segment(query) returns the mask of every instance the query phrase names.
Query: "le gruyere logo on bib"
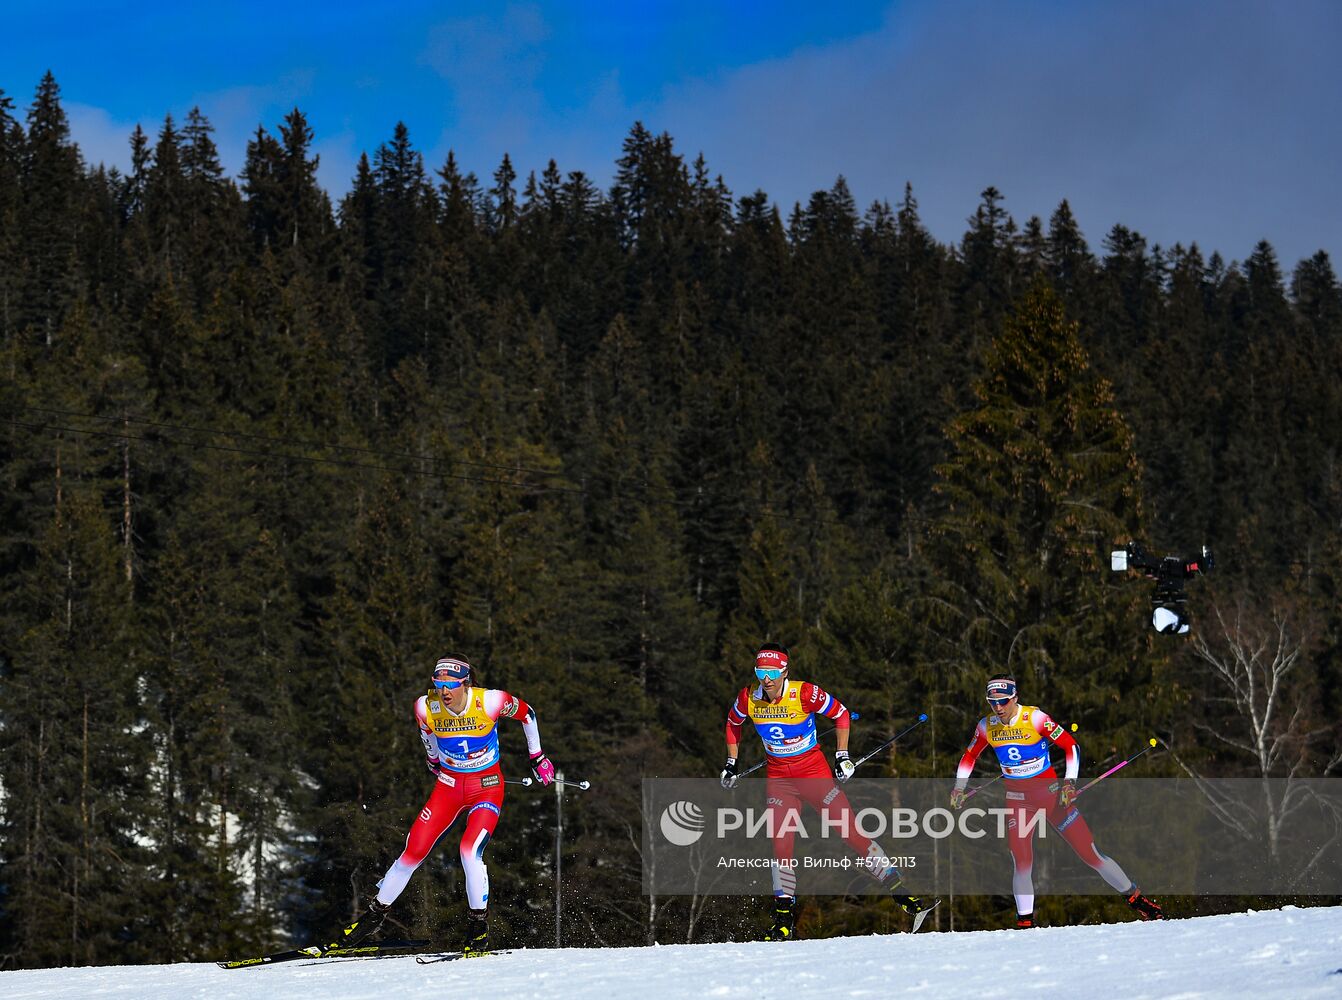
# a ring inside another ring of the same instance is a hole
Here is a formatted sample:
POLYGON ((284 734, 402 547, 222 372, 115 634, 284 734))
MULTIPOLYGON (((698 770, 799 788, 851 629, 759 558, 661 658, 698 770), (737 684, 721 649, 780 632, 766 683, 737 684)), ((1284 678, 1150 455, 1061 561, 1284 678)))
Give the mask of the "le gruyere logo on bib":
POLYGON ((477 731, 480 727, 479 721, 474 719, 448 719, 436 718, 434 722, 434 733, 465 733, 477 731))

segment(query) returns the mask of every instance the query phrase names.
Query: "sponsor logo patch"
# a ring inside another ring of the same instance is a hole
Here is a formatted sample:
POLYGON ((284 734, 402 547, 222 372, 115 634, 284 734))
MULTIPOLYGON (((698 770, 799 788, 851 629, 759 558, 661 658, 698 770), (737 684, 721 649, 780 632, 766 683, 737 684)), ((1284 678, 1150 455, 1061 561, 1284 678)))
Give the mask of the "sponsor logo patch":
POLYGON ((500 781, 499 775, 484 775, 480 780, 480 788, 486 788, 493 787, 499 785, 500 781))
POLYGON ((507 702, 501 711, 500 715, 507 717, 513 717, 519 707, 518 700, 512 696, 507 702))

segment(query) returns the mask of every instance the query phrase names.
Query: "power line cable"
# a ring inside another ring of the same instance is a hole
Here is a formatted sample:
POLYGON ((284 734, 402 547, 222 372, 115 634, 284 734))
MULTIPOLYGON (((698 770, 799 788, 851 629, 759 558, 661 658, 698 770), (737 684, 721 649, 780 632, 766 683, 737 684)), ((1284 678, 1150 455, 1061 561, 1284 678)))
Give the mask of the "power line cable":
MULTIPOLYGON (((281 444, 330 449, 370 455, 402 457, 418 461, 438 461, 434 458, 407 452, 400 452, 327 442, 317 442, 296 438, 284 438, 247 432, 226 430, 160 421, 126 415, 108 415, 24 404, 20 404, 21 409, 64 416, 113 422, 129 422, 163 429, 246 439, 281 444)), ((518 471, 547 476, 563 475, 550 470, 542 470, 522 466, 477 462, 453 457, 455 464, 506 471, 518 471)))
MULTIPOLYGON (((307 440, 181 424, 125 415, 101 414, 18 403, 20 409, 108 422, 142 424, 159 429, 319 448, 382 456, 402 457, 412 461, 435 463, 443 460, 419 454, 307 440)), ((329 464, 495 485, 509 485, 515 488, 539 489, 575 495, 592 496, 594 491, 577 487, 549 486, 533 483, 511 483, 507 481, 419 469, 399 468, 332 458, 322 459, 288 453, 261 451, 201 443, 199 447, 257 457, 279 457, 309 463, 329 464)), ((641 501, 656 504, 690 508, 700 506, 701 500, 655 495, 656 488, 646 481, 632 481, 626 484, 642 491, 644 495, 637 497, 616 491, 610 494, 611 498, 625 502, 641 501)), ((451 457, 447 462, 472 467, 524 473, 549 478, 563 478, 565 472, 539 469, 526 466, 476 462, 451 457)), ((147 437, 130 435, 123 432, 100 432, 51 424, 46 426, 71 433, 84 433, 93 436, 109 436, 151 444, 164 443, 147 437)), ((827 524, 844 523, 838 518, 822 518, 762 510, 757 515, 771 518, 827 524)), ((719 498, 744 503, 746 498, 741 494, 720 494, 719 498)), ((167 443, 197 446, 193 443, 164 439, 167 443)), ((708 503, 718 502, 710 497, 708 503)), ((18 425, 31 428, 36 425, 18 425)))
POLYGON ((419 475, 432 478, 581 495, 586 493, 581 489, 463 475, 420 469, 411 469, 336 458, 320 458, 284 452, 276 452, 197 442, 189 442, 166 438, 152 438, 121 431, 101 431, 55 424, 34 424, 11 419, 10 425, 34 431, 57 431, 72 434, 138 442, 150 445, 176 445, 262 458, 283 460, 315 465, 328 465, 408 475, 419 475))
MULTIPOLYGON (((406 476, 422 476, 433 479, 488 485, 581 497, 593 497, 595 492, 589 489, 449 473, 425 469, 407 468, 336 458, 321 458, 287 452, 279 452, 161 437, 156 438, 119 431, 105 431, 51 423, 40 424, 10 419, 9 425, 37 432, 56 432, 126 441, 133 441, 152 446, 181 446, 263 459, 297 462, 317 466, 331 466, 382 472, 406 476)), ((618 502, 685 507, 697 507, 701 501, 645 495, 638 497, 611 491, 607 498, 618 502)), ((761 510, 755 516, 812 523, 841 524, 839 518, 821 518, 761 510)), ((552 478, 561 473, 541 473, 552 478)))

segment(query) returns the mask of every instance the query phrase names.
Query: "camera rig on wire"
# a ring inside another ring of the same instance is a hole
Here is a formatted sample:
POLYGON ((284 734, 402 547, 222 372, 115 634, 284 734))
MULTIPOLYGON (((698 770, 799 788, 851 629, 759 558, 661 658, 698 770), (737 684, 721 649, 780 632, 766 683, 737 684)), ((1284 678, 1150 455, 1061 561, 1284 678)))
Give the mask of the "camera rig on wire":
POLYGON ((1111 569, 1116 572, 1124 572, 1132 568, 1156 582, 1150 599, 1153 606, 1152 624, 1157 631, 1166 634, 1188 634, 1190 626, 1185 607, 1187 596, 1184 588, 1186 579, 1209 572, 1214 568, 1214 560, 1211 550, 1205 545, 1201 547, 1200 557, 1190 559, 1175 554, 1158 558, 1147 554, 1139 543, 1130 540, 1125 547, 1111 552, 1111 569))

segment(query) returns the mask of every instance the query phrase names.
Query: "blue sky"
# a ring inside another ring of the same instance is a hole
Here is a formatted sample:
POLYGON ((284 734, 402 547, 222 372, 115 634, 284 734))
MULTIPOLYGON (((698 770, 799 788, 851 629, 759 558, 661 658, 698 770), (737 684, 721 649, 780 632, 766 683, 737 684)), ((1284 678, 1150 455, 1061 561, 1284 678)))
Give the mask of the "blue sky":
POLYGON ((1326 0, 1188 2, 1049 0, 891 0, 886 2, 402 3, 114 3, 8 0, 0 26, 0 87, 25 109, 43 72, 53 70, 86 160, 126 166, 128 134, 138 121, 153 135, 168 112, 179 120, 195 104, 212 120, 227 168, 238 170, 248 136, 261 124, 271 129, 296 104, 316 131, 322 183, 337 197, 347 190, 359 152, 376 148, 402 119, 432 170, 454 149, 464 167, 488 177, 507 151, 522 175, 555 157, 561 170, 583 169, 604 186, 633 121, 670 132, 688 158, 700 152, 739 197, 761 187, 785 210, 843 174, 862 206, 878 198, 896 201, 910 181, 927 226, 942 241, 958 240, 984 186, 996 185, 1016 220, 1048 215, 1067 197, 1095 251, 1115 222, 1136 229, 1158 244, 1191 243, 1242 260, 1262 237, 1273 242, 1286 268, 1319 249, 1342 254, 1342 113, 1342 3, 1326 0))

